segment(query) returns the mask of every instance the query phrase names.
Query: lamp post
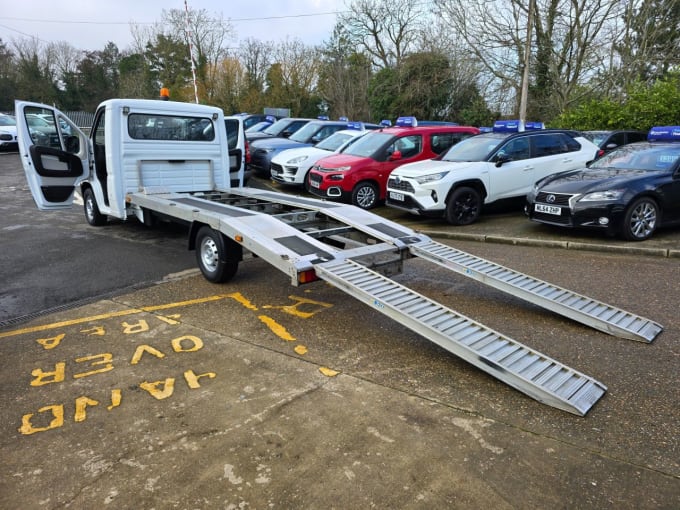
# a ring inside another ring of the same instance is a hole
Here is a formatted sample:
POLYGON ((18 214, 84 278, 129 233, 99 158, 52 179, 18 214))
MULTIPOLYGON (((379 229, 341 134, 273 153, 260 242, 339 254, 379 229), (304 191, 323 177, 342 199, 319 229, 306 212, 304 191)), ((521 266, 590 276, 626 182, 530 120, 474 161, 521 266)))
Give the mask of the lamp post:
POLYGON ((519 128, 520 131, 524 131, 526 117, 528 90, 531 43, 531 37, 533 18, 534 0, 529 0, 527 20, 527 32, 525 44, 524 65, 522 80, 521 85, 521 90, 519 110, 520 123, 519 128))

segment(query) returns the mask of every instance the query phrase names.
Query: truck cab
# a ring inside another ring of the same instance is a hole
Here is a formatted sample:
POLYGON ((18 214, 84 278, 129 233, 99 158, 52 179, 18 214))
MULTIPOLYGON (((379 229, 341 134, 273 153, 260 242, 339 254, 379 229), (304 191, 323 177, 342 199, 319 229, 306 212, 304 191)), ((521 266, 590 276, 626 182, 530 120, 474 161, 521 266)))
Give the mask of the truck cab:
POLYGON ((127 199, 130 193, 198 192, 230 188, 232 182, 243 183, 245 145, 244 138, 240 133, 233 148, 229 147, 226 124, 222 110, 209 106, 167 101, 132 99, 111 99, 99 104, 90 131, 87 135, 59 110, 44 104, 16 101, 18 140, 22 163, 36 206, 43 211, 70 207, 78 189, 83 199, 87 221, 93 225, 104 224, 109 216, 124 220, 132 215, 145 223, 151 221, 150 215, 127 199), (50 118, 54 132, 37 134, 30 126, 29 119, 35 115, 50 118))

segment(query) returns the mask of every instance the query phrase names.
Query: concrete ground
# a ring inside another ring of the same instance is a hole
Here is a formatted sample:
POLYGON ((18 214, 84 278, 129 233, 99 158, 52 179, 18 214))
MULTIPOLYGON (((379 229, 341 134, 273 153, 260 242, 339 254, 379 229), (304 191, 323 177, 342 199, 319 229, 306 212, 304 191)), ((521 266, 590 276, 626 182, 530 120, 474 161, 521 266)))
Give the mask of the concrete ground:
POLYGON ((0 508, 249 509, 451 508, 536 509, 553 508, 680 509, 680 394, 677 389, 680 325, 677 320, 680 231, 661 232, 645 244, 624 243, 590 235, 566 234, 532 224, 514 212, 498 212, 462 230, 384 210, 380 212, 466 250, 551 281, 570 281, 582 292, 609 299, 663 323, 666 329, 652 345, 615 339, 433 269, 420 266, 402 276, 406 284, 435 292, 437 299, 513 336, 528 334, 540 346, 607 383, 609 393, 583 418, 543 405, 510 388, 322 283, 296 289, 260 259, 243 266, 236 281, 225 286, 211 285, 194 272, 169 278, 161 284, 0 330, 1 437, 0 508))

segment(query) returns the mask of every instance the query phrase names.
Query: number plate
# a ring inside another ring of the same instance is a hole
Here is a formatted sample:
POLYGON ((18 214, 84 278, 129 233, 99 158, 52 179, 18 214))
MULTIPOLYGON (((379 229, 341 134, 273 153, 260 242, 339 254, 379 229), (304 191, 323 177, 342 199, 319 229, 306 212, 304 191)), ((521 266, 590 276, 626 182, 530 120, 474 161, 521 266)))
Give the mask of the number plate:
POLYGON ((396 192, 390 191, 389 193, 389 197, 394 200, 399 201, 403 201, 406 199, 405 198, 404 194, 396 192))
POLYGON ((319 189, 318 188, 320 187, 320 183, 316 182, 317 181, 310 180, 310 183, 311 187, 319 189))
POLYGON ((535 211, 537 212, 549 214, 554 215, 561 215, 561 209, 560 207, 542 204, 537 203, 536 205, 535 203, 535 211))
POLYGON ((271 175, 274 176, 278 176, 279 174, 280 173, 276 170, 272 168, 270 171, 271 175))

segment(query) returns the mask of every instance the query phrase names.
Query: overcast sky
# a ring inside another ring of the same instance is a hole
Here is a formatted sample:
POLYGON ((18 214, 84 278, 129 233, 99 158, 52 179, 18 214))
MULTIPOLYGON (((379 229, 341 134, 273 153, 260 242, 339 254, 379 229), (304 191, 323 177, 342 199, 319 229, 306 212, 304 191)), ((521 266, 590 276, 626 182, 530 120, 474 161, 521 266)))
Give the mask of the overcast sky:
MULTIPOLYGON (((122 52, 132 45, 131 23, 143 26, 150 26, 160 21, 163 9, 185 9, 185 0, 3 0, 0 10, 0 38, 5 42, 34 36, 45 42, 65 41, 82 50, 102 50, 108 41, 113 41, 122 52)), ((329 39, 336 21, 335 12, 345 10, 344 0, 186 0, 190 10, 206 10, 211 15, 222 15, 225 20, 230 19, 240 41, 251 37, 264 41, 281 41, 287 37, 300 39, 307 44, 317 44, 329 39)))

